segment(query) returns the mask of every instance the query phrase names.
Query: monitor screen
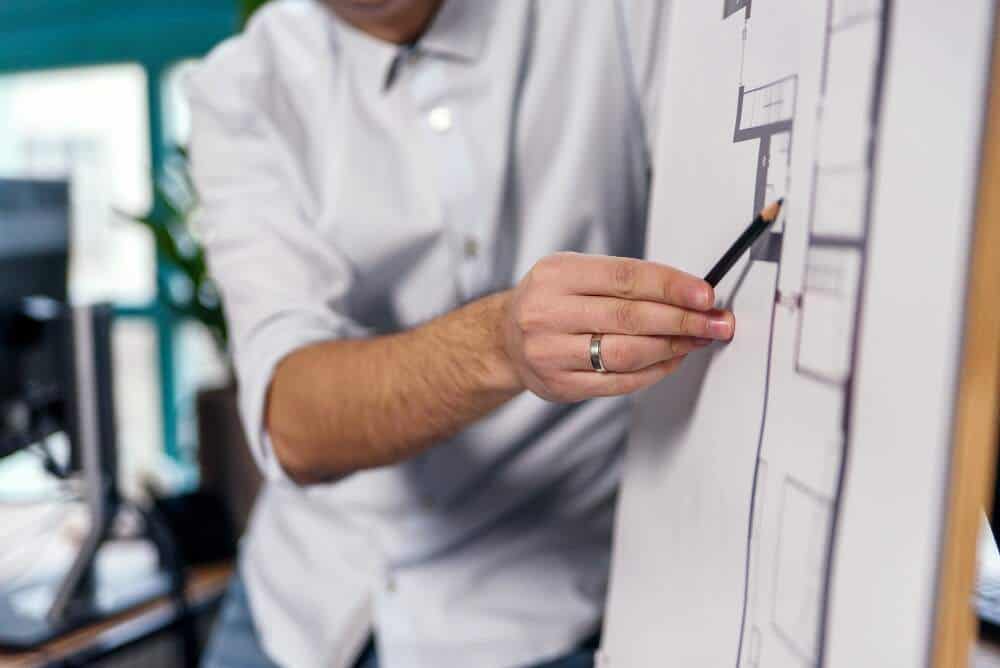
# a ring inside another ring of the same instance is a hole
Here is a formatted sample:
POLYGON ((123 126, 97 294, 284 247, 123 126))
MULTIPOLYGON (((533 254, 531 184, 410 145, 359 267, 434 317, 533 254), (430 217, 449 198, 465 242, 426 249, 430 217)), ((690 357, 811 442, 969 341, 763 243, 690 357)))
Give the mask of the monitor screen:
POLYGON ((44 296, 60 301, 66 301, 69 241, 69 185, 65 181, 16 179, 0 179, 0 304, 8 304, 30 296, 44 296))

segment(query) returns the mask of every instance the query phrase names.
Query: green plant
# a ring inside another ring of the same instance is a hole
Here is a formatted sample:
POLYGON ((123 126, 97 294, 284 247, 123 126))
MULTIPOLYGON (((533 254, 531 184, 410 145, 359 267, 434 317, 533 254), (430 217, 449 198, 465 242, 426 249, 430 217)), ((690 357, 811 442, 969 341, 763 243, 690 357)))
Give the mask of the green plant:
POLYGON ((190 176, 186 151, 177 147, 166 164, 164 175, 154 188, 155 204, 146 216, 121 215, 147 228, 151 232, 159 259, 158 282, 160 286, 161 302, 178 317, 198 321, 209 330, 221 351, 225 352, 228 342, 228 331, 219 295, 209 273, 203 248, 193 221, 197 206, 196 194, 190 176))
MULTIPOLYGON (((182 147, 175 147, 159 183, 154 184, 154 206, 146 216, 121 214, 126 218, 146 227, 152 234, 159 262, 157 279, 161 302, 179 318, 196 320, 208 329, 224 354, 228 346, 228 329, 218 293, 208 271, 204 250, 193 223, 197 202, 196 193, 189 173, 187 153, 182 147)), ((237 0, 241 25, 245 25, 253 13, 269 0, 237 0)))
POLYGON ((244 26, 250 17, 257 9, 269 0, 240 0, 239 3, 241 20, 244 26))

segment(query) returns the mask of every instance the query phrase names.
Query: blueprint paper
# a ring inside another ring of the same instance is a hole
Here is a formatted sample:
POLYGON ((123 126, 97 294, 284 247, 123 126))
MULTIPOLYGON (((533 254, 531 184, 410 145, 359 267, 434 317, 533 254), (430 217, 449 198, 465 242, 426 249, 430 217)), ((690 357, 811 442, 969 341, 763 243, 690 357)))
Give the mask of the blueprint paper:
POLYGON ((872 0, 680 0, 674 3, 667 42, 647 257, 702 276, 763 206, 778 197, 787 199, 777 223, 717 288, 719 301, 737 313, 735 341, 691 355, 676 375, 645 393, 638 400, 620 505, 601 666, 917 666, 926 662, 950 448, 950 434, 981 128, 994 9, 988 0, 949 2, 872 0))

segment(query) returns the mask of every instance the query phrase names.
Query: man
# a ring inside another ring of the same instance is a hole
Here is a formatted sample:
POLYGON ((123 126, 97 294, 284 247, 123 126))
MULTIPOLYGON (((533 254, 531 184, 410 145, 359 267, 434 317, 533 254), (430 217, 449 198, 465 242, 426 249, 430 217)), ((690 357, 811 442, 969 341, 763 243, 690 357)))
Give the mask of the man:
POLYGON ((245 33, 214 51, 192 78, 193 161, 209 258, 231 321, 242 408, 254 453, 268 479, 242 547, 242 562, 207 657, 209 666, 458 666, 590 665, 581 650, 600 628, 608 568, 613 505, 628 422, 627 395, 657 382, 676 369, 688 352, 733 335, 733 315, 713 309, 714 295, 705 282, 670 268, 634 259, 643 249, 657 72, 666 3, 656 0, 316 0, 279 2, 263 9, 245 33))

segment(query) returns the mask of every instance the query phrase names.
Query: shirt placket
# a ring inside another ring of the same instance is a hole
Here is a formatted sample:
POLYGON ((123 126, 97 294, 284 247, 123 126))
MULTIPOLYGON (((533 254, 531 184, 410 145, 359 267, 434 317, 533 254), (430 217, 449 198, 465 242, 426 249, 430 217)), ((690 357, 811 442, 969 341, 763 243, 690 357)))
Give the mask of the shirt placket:
POLYGON ((465 133, 468 127, 463 121, 463 109, 447 93, 455 88, 448 85, 444 63, 412 51, 405 58, 410 69, 407 84, 417 118, 417 126, 424 140, 426 165, 431 174, 440 208, 442 227, 446 232, 456 272, 456 280, 459 291, 464 300, 469 300, 491 291, 490 261, 492 241, 489 236, 488 219, 483 210, 473 155, 465 133))

